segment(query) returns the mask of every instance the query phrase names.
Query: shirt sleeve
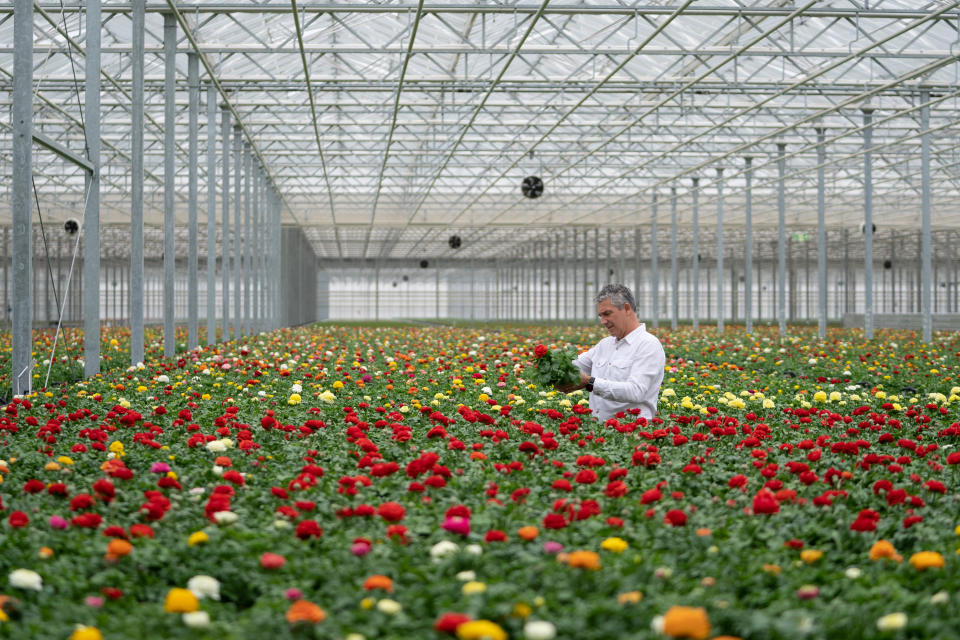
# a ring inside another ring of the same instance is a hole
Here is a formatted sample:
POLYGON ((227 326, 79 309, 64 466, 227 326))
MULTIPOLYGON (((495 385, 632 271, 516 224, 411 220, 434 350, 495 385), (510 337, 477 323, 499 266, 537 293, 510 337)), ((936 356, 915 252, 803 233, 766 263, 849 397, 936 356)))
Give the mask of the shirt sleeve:
POLYGON ((626 381, 616 381, 607 379, 597 378, 594 384, 594 393, 603 398, 614 401, 637 404, 643 401, 647 396, 651 388, 656 384, 663 372, 665 361, 665 355, 663 351, 651 343, 639 349, 631 366, 629 376, 626 381))

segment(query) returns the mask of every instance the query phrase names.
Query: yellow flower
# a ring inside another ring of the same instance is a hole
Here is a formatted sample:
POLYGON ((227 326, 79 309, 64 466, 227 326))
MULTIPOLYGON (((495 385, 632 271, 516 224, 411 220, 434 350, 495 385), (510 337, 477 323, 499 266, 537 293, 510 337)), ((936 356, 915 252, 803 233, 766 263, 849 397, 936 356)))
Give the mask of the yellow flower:
POLYGON ((776 407, 775 406, 775 404, 772 400, 768 399, 764 399, 762 403, 762 407, 767 409, 776 407))
POLYGON ((164 608, 167 613, 190 613, 199 609, 199 603, 197 598, 190 590, 182 588, 172 588, 168 593, 165 599, 164 608))
POLYGON ((69 638, 69 640, 103 640, 103 637, 100 631, 95 627, 81 626, 77 626, 69 638))
POLYGON ((344 386, 342 381, 336 380, 331 386, 335 389, 342 389, 344 386))
POLYGON ((775 564, 763 564, 763 571, 772 575, 777 575, 781 573, 782 569, 779 565, 775 564))
POLYGON ((196 531, 189 536, 188 541, 188 546, 194 546, 205 543, 209 541, 209 535, 202 531, 196 531))
POLYGON ((929 551, 921 551, 911 556, 910 561, 914 568, 919 571, 923 571, 929 568, 943 568, 945 563, 944 558, 940 553, 929 551))
POLYGON ((829 399, 831 402, 838 401, 842 399, 842 395, 840 392, 836 391, 832 391, 829 395, 829 399))
POLYGON ((800 552, 800 559, 804 562, 808 564, 816 562, 822 558, 825 552, 819 550, 813 549, 806 549, 800 552))
POLYGON ((902 560, 902 557, 898 555, 893 544, 886 540, 878 540, 871 548, 869 554, 870 559, 876 561, 882 559, 892 559, 898 562, 902 560))
POLYGON ((511 616, 525 619, 532 613, 532 609, 529 604, 522 602, 518 602, 514 607, 511 616))
POLYGON ((815 402, 826 402, 828 398, 827 394, 822 390, 816 392, 813 397, 815 402))
POLYGON ((289 396, 288 401, 288 405, 297 405, 301 403, 301 397, 299 393, 294 393, 289 396))
POLYGON ((470 595, 482 593, 486 591, 486 587, 485 583, 478 581, 470 581, 465 583, 462 587, 462 593, 465 595, 470 595))
POLYGON ((70 457, 64 456, 59 456, 56 461, 65 466, 69 466, 74 464, 74 462, 70 457))
POLYGON ((367 597, 362 599, 360 605, 365 610, 369 610, 373 608, 376 603, 376 599, 371 597, 367 597))
POLYGON ((710 625, 706 611, 701 607, 672 606, 664 615, 663 626, 664 633, 672 637, 684 637, 696 640, 704 640, 709 637, 710 625))
POLYGON ((621 553, 626 550, 629 546, 627 542, 621 538, 617 537, 609 537, 600 544, 602 549, 616 553, 621 553))
POLYGON ((108 448, 110 452, 114 453, 115 455, 120 456, 124 455, 124 446, 122 442, 118 441, 115 441, 110 444, 108 448))
POLYGON ((635 591, 624 592, 619 594, 617 599, 619 604, 623 605, 632 604, 637 604, 642 600, 643 596, 642 592, 634 590, 635 591))
POLYGON ((323 402, 328 404, 332 404, 336 400, 336 396, 332 392, 328 390, 324 390, 318 397, 323 402))
POLYGON ((456 631, 457 638, 460 640, 506 640, 508 636, 500 626, 489 620, 475 620, 466 622, 457 626, 456 631))

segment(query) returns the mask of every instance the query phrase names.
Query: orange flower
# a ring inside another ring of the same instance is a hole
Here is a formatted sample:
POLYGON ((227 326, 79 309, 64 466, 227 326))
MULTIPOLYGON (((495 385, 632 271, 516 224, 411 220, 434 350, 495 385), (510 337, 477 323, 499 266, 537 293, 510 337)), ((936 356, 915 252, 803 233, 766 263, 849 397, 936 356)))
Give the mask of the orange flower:
POLYGON ((532 541, 538 536, 539 532, 536 526, 524 526, 519 529, 517 533, 520 538, 526 541, 532 541))
POLYGON ((130 554, 133 549, 133 545, 126 540, 114 538, 108 543, 106 555, 112 558, 119 558, 130 554))
POLYGON ((637 604, 642 600, 643 596, 642 592, 634 590, 632 591, 620 593, 617 598, 618 603, 622 605, 633 604, 637 604))
POLYGON ((902 561, 902 557, 897 553, 893 544, 886 540, 879 540, 870 548, 869 556, 871 560, 890 559, 895 560, 898 562, 902 561))
POLYGON ((675 638, 683 637, 698 640, 705 640, 709 637, 710 625, 706 611, 701 607, 672 606, 664 616, 664 633, 675 638))
POLYGON ((117 458, 113 458, 105 461, 101 464, 100 469, 108 474, 115 471, 126 467, 125 463, 121 459, 117 458))
POLYGON ((566 559, 570 567, 581 568, 591 570, 600 570, 600 561, 599 556, 596 552, 585 550, 571 552, 566 559))
POLYGON ((696 531, 696 535, 700 537, 706 537, 712 535, 712 530, 708 528, 698 528, 696 531))
POLYGON ((326 616, 325 612, 317 605, 311 602, 301 599, 294 602, 286 612, 285 617, 288 623, 293 624, 300 622, 305 622, 315 624, 324 621, 326 616))
POLYGON ((367 578, 363 584, 363 588, 366 590, 382 589, 391 593, 393 592, 393 583, 391 578, 383 575, 376 574, 367 578))
POLYGON ((230 458, 226 456, 218 456, 215 460, 215 465, 223 467, 232 467, 232 462, 230 458))
POLYGON ((471 460, 483 460, 487 459, 487 456, 483 453, 478 451, 474 451, 469 456, 471 460))
POLYGON ((943 568, 945 563, 943 556, 939 552, 926 551, 922 551, 911 556, 910 561, 914 568, 919 571, 923 571, 929 568, 943 568))

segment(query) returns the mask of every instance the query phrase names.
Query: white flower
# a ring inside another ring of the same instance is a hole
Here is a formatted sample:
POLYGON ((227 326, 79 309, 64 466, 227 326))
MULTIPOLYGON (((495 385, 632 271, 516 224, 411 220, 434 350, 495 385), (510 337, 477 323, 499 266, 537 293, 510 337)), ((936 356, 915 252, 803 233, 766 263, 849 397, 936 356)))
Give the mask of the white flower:
POLYGON ((483 547, 478 544, 471 544, 464 548, 465 552, 469 554, 478 556, 483 553, 483 547))
POLYGON ((524 635, 527 640, 552 640, 556 635, 556 629, 554 625, 547 621, 529 621, 524 626, 523 631, 524 635))
POLYGON ((470 570, 466 570, 460 572, 456 574, 456 579, 465 582, 474 581, 477 577, 475 572, 470 570))
POLYGON ((382 599, 377 602, 376 607, 378 611, 390 615, 394 615, 398 613, 402 610, 402 605, 397 601, 390 599, 382 599))
POLYGON ((882 631, 893 631, 903 629, 907 623, 907 614, 900 612, 888 614, 883 616, 877 620, 877 628, 882 631))
POLYGON ((16 588, 34 590, 38 591, 42 590, 42 577, 37 573, 28 569, 16 569, 9 574, 9 581, 10 585, 16 588))
POLYGON ((862 576, 862 570, 857 567, 848 567, 845 571, 845 576, 849 579, 856 579, 862 576))
POLYGON ((292 524, 287 520, 282 519, 278 519, 273 522, 273 527, 279 530, 292 528, 292 524))
POLYGON ((945 591, 940 591, 933 594, 930 598, 930 604, 946 604, 949 600, 949 593, 945 591))
MULTIPOLYGON (((219 601, 220 599, 220 582, 216 579, 210 576, 204 575, 196 575, 189 579, 187 583, 187 589, 191 591, 199 599, 208 598, 219 601)), ((218 512, 218 514, 223 513, 231 513, 229 512, 218 512)))
POLYGON ((221 453, 226 451, 226 447, 222 440, 213 440, 206 443, 205 447, 209 451, 213 453, 221 453))
POLYGON ((159 383, 165 384, 169 383, 169 378, 166 374, 162 374, 155 379, 159 383))
POLYGON ((324 390, 318 397, 321 401, 328 404, 332 404, 336 400, 336 396, 332 392, 328 390, 324 390))
POLYGON ((217 524, 231 524, 237 521, 238 516, 235 512, 224 510, 226 511, 219 511, 214 513, 213 516, 217 524))
POLYGON ((431 557, 436 561, 449 556, 455 554, 459 551, 459 546, 454 542, 447 540, 443 540, 438 542, 431 547, 430 552, 431 557))
POLYGON ((660 635, 664 634, 664 615, 657 615, 652 619, 650 624, 651 630, 660 635))
POLYGON ((299 384, 293 384, 291 387, 291 392, 294 393, 298 393, 298 394, 302 392, 302 386, 299 384))
POLYGON ((205 628, 209 626, 210 622, 210 617, 208 612, 200 610, 182 614, 182 619, 185 625, 192 628, 205 628))

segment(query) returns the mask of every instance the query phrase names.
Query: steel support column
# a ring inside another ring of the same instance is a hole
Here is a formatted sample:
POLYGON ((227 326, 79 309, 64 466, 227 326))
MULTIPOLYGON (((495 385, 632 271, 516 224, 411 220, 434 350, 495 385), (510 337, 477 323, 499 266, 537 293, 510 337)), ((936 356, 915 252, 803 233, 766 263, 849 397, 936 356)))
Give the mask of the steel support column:
POLYGON ((869 340, 874 338, 873 311, 873 240, 874 225, 872 221, 873 215, 872 190, 872 154, 870 150, 872 146, 872 117, 873 107, 866 105, 861 108, 864 119, 863 141, 864 147, 864 226, 863 231, 864 239, 865 293, 864 326, 865 338, 869 340))
POLYGON ((819 126, 816 130, 818 143, 817 152, 818 161, 817 180, 818 241, 818 334, 821 340, 825 339, 827 324, 827 242, 825 218, 825 166, 826 160, 825 137, 825 129, 819 126))
POLYGON ((786 162, 785 155, 786 143, 777 143, 778 155, 777 163, 778 169, 778 191, 777 195, 778 217, 778 238, 777 295, 777 315, 780 338, 784 337, 786 333, 786 304, 787 300, 786 281, 786 238, 785 219, 786 215, 785 206, 785 182, 786 162))
POLYGON ((101 60, 101 4, 99 0, 92 0, 86 3, 86 37, 84 122, 87 159, 94 169, 86 174, 86 194, 83 227, 84 239, 84 279, 87 285, 83 299, 84 317, 84 375, 89 378, 100 372, 100 173, 100 132, 101 110, 100 86, 101 60))
POLYGON ((753 302, 753 248, 752 225, 752 157, 744 157, 745 167, 745 179, 746 183, 745 194, 745 254, 744 277, 744 307, 745 329, 749 335, 753 330, 752 318, 753 302))
POLYGON ((659 280, 658 247, 657 239, 658 229, 658 194, 655 190, 652 196, 651 245, 651 272, 650 277, 652 314, 651 315, 652 325, 655 330, 659 327, 659 280))
POLYGON ((931 295, 934 285, 931 279, 931 205, 929 107, 930 96, 929 89, 923 88, 920 93, 921 113, 921 229, 922 236, 921 249, 922 270, 921 293, 922 327, 922 340, 928 344, 932 339, 931 295))
POLYGON ((132 80, 131 103, 131 167, 130 190, 131 210, 130 237, 130 298, 129 302, 130 322, 130 354, 131 366, 144 361, 144 209, 143 205, 144 187, 144 96, 145 0, 133 0, 131 66, 132 80))
POLYGON ((231 114, 228 105, 223 104, 221 108, 222 181, 222 214, 221 237, 221 296, 222 300, 221 341, 228 341, 230 337, 230 221, 230 196, 231 114))
POLYGON ((243 175, 243 151, 242 130, 238 122, 234 127, 234 159, 235 163, 234 172, 234 209, 232 253, 233 301, 232 331, 234 340, 240 338, 242 331, 242 311, 241 306, 242 300, 241 277, 241 214, 243 203, 242 193, 243 175))
MULTIPOLYGON (((12 176, 13 275, 12 300, 6 302, 12 306, 12 343, 11 366, 12 394, 17 395, 28 394, 32 389, 33 361, 32 322, 32 297, 33 265, 32 227, 33 207, 31 199, 32 169, 33 4, 31 0, 14 0, 14 67, 12 103, 12 145, 13 149, 12 176)), ((7 295, 7 276, 5 259, 4 278, 5 298, 7 295)), ((4 229, 5 248, 9 236, 4 229)))
POLYGON ((699 216, 699 177, 695 176, 692 179, 692 237, 693 235, 691 256, 692 264, 692 286, 693 290, 692 301, 692 317, 693 329, 695 332, 699 330, 699 308, 700 304, 699 293, 699 216))
POLYGON ((679 305, 679 289, 678 256, 677 219, 677 195, 676 188, 674 185, 671 189, 671 276, 672 300, 671 329, 676 330, 678 325, 679 305))
POLYGON ((197 53, 188 53, 188 210, 188 349, 195 349, 198 345, 198 302, 199 298, 198 283, 198 203, 199 121, 199 61, 197 53))
POLYGON ((207 346, 215 344, 216 340, 216 319, 215 302, 216 286, 215 281, 216 259, 216 127, 216 87, 211 83, 207 89, 207 223, 207 260, 206 341, 207 346))
POLYGON ((723 255, 723 168, 716 168, 717 178, 717 292, 717 329, 718 333, 724 332, 724 288, 723 255))
POLYGON ((244 184, 243 223, 241 265, 241 269, 243 285, 243 313, 241 325, 241 332, 243 336, 251 335, 252 331, 251 300, 251 273, 252 269, 251 230, 251 192, 253 177, 253 166, 250 143, 245 143, 244 148, 244 184))
POLYGON ((175 94, 176 69, 175 65, 176 51, 177 25, 175 15, 166 12, 164 19, 165 82, 164 87, 164 203, 163 278, 163 322, 164 358, 174 358, 176 351, 175 324, 175 248, 174 244, 175 222, 175 94))

